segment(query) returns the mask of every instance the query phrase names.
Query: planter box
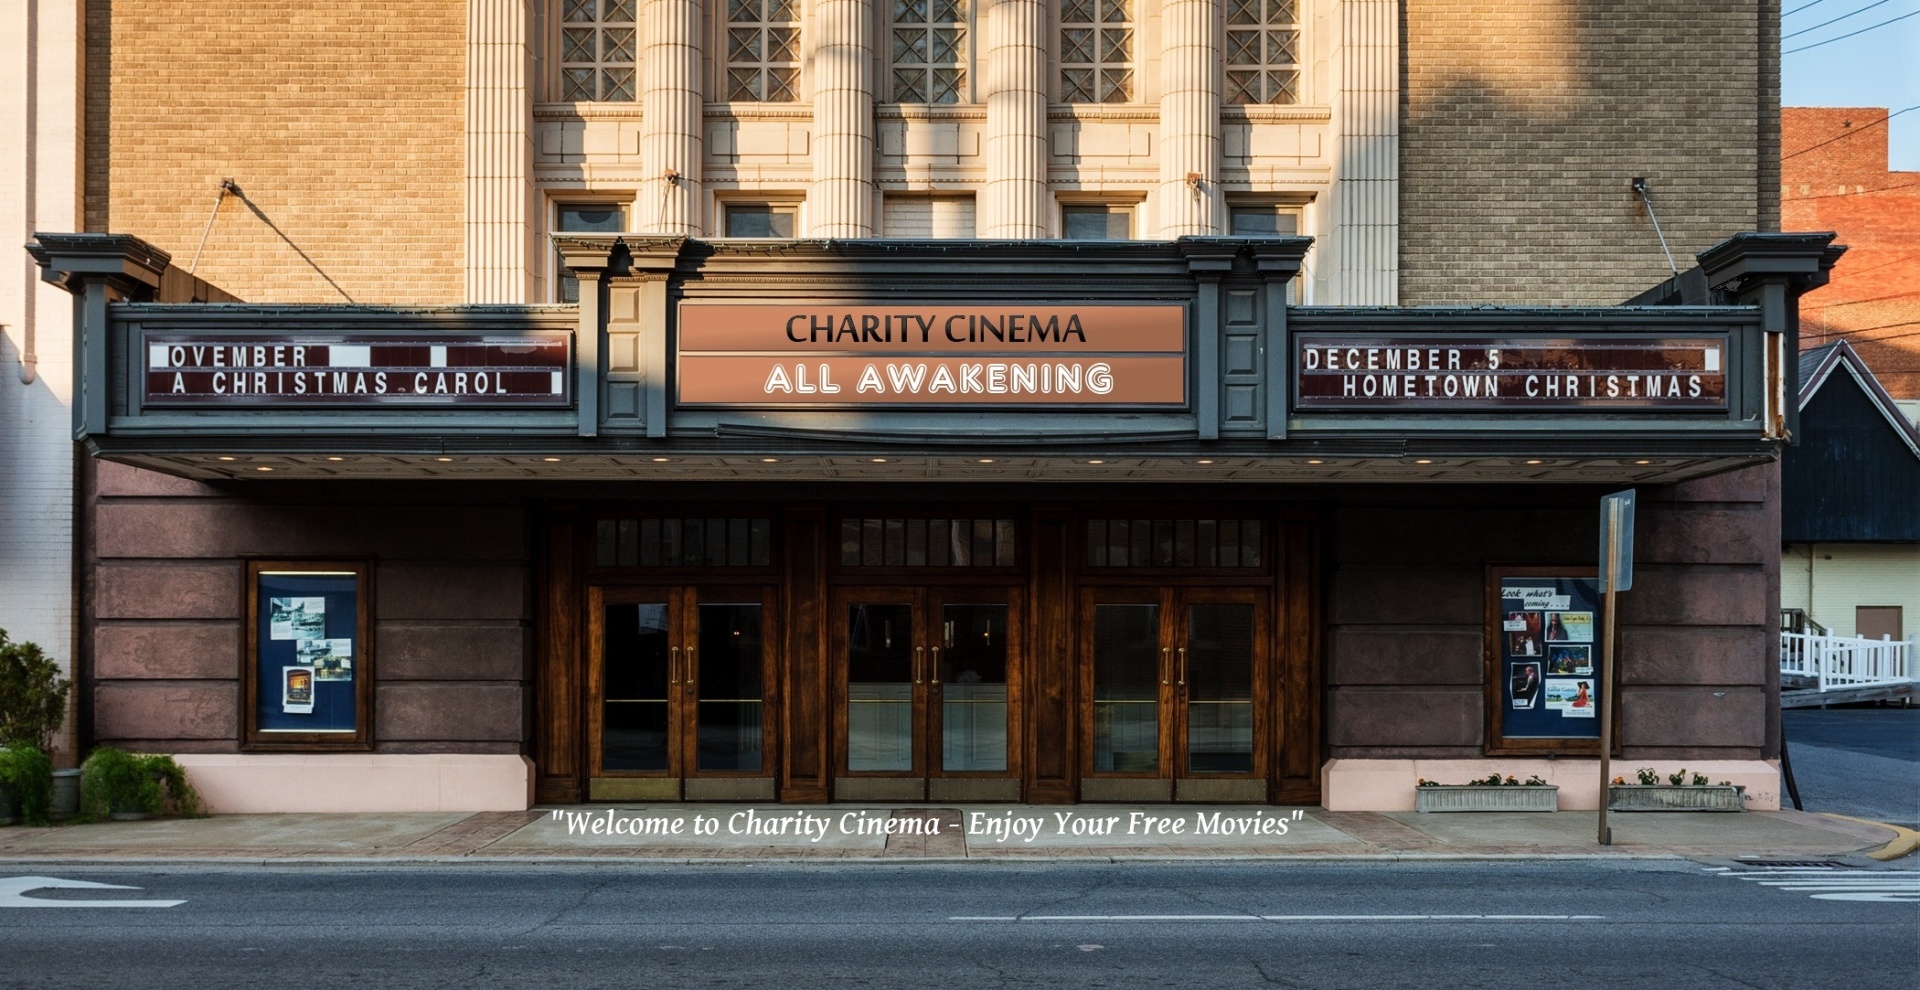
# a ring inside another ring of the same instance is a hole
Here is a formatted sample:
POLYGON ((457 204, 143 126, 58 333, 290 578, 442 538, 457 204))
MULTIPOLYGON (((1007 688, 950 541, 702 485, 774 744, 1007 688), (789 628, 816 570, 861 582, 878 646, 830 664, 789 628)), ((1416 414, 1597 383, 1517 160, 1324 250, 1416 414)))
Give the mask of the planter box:
POLYGON ((1743 785, 1615 785, 1610 787, 1609 811, 1699 811, 1744 812, 1743 785))
POLYGON ((1531 785, 1503 786, 1471 785, 1429 785, 1416 787, 1417 811, 1423 813, 1457 812, 1557 812, 1557 785, 1531 785))

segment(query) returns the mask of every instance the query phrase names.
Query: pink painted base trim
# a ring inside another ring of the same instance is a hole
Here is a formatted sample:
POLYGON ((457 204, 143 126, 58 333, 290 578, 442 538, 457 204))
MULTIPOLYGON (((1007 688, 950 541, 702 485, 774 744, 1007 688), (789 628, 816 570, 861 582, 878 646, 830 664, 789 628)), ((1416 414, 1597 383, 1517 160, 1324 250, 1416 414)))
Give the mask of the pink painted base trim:
MULTIPOLYGON (((1420 778, 1447 784, 1459 784, 1497 772, 1524 780, 1534 774, 1559 787, 1558 797, 1560 810, 1597 810, 1599 799, 1598 759, 1528 759, 1506 758, 1471 760, 1384 760, 1338 759, 1329 761, 1323 769, 1323 805, 1329 811, 1412 811, 1415 807, 1415 786, 1420 778)), ((1745 786, 1745 807, 1751 811, 1779 811, 1781 782, 1778 766, 1770 761, 1709 760, 1691 761, 1655 761, 1613 760, 1610 774, 1635 783, 1635 770, 1650 766, 1663 775, 1683 769, 1708 775, 1710 783, 1725 781, 1745 786)))
POLYGON ((520 755, 400 754, 184 754, 175 756, 210 812, 218 814, 274 813, 486 811, 524 810, 532 805, 532 762, 520 755))

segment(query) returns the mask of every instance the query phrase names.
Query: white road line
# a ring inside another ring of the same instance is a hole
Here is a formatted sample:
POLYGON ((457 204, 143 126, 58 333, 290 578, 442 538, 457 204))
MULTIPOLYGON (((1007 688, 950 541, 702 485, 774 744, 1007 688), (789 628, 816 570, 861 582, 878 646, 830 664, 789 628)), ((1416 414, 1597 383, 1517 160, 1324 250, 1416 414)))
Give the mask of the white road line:
POLYGON ((1325 921, 1570 921, 1603 920, 1605 915, 1438 915, 1414 914, 1408 915, 1126 915, 974 916, 950 916, 949 921, 970 922, 1274 922, 1279 923, 1325 921))
POLYGON ((0 878, 0 908, 164 908, 184 904, 185 900, 87 900, 45 899, 25 896, 28 891, 47 889, 95 889, 138 890, 143 888, 76 880, 31 876, 24 877, 0 878))
POLYGON ((1851 872, 1829 867, 1783 868, 1737 872, 1714 872, 1716 876, 1733 878, 1821 900, 1863 902, 1920 902, 1920 872, 1912 871, 1851 872))

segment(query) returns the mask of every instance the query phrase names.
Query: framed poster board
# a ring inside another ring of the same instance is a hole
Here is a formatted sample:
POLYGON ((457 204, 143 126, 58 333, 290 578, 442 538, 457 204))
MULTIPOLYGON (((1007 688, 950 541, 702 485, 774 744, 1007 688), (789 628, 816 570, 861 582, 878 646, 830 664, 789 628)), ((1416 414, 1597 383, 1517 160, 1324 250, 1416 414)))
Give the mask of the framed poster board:
POLYGON ((372 749, 371 689, 373 656, 368 608, 371 597, 368 563, 361 561, 255 561, 248 562, 246 601, 247 631, 243 661, 245 748, 252 751, 362 751, 372 749))
POLYGON ((1603 601, 1599 580, 1591 567, 1496 566, 1488 568, 1486 635, 1488 750, 1490 754, 1556 753, 1598 755, 1601 729, 1602 665, 1600 637, 1603 601))

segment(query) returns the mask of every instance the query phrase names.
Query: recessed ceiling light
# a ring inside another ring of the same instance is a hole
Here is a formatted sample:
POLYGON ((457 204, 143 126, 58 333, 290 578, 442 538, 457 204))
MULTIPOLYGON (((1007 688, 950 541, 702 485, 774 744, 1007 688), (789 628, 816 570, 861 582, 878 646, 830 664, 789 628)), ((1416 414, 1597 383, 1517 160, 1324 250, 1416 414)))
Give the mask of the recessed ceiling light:
POLYGON ((655 457, 651 459, 653 463, 668 463, 671 458, 663 457, 655 457))
POLYGON ((1198 459, 1195 463, 1202 465, 1210 465, 1214 463, 1214 460, 1210 459, 1198 459))
POLYGON ((344 458, 339 456, 330 456, 325 459, 330 462, 340 462, 344 460, 344 458))
POLYGON ((1093 459, 1086 462, 1090 465, 1101 465, 1105 463, 1105 461, 1100 459, 1093 459))
POLYGON ((233 462, 236 458, 232 456, 221 455, 217 459, 224 462, 233 462))
POLYGON ((1651 464, 1651 460, 1646 460, 1637 460, 1634 462, 1638 465, 1647 465, 1651 464))
POLYGON ((1324 463, 1324 461, 1319 459, 1309 459, 1306 463, 1313 465, 1319 465, 1324 463))
POLYGON ((550 463, 557 463, 562 461, 562 458, 558 457, 545 457, 542 461, 550 463))
POLYGON ((274 470, 274 468, 269 466, 258 466, 254 469, 260 472, 270 472, 274 470))
POLYGON ((994 459, 990 458, 980 458, 976 463, 985 464, 990 464, 994 463, 994 459))
POLYGON ((1429 459, 1420 459, 1415 462, 1421 465, 1428 465, 1434 463, 1429 459))
POLYGON ((450 457, 437 457, 436 460, 443 463, 448 463, 453 462, 454 458, 450 457))
POLYGON ((761 459, 761 463, 777 463, 779 459, 771 457, 766 457, 761 459))
POLYGON ((1538 465, 1544 463, 1540 460, 1536 459, 1531 459, 1526 461, 1527 464, 1532 465, 1538 465))
POLYGON ((870 458, 872 463, 887 463, 888 459, 883 457, 878 457, 874 458, 870 458))

